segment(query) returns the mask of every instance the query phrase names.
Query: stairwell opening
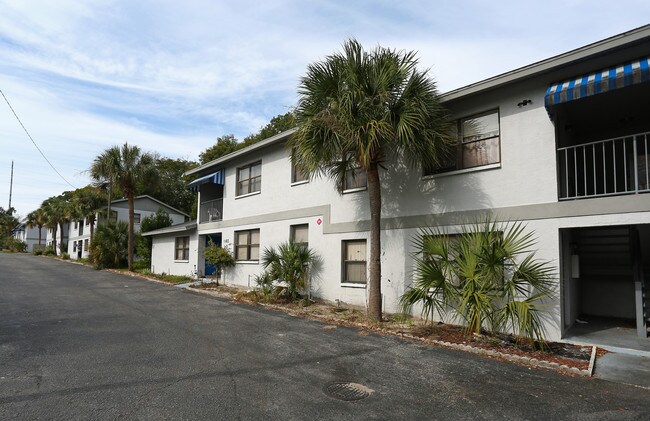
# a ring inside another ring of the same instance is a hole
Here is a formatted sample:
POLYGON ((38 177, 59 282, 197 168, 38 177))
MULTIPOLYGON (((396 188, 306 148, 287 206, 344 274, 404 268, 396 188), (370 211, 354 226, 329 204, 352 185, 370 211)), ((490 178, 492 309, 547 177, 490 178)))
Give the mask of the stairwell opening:
POLYGON ((650 224, 572 228, 561 230, 562 252, 562 274, 563 316, 565 337, 578 337, 593 342, 623 342, 640 338, 647 338, 648 314, 649 306, 647 288, 650 282, 644 282, 644 273, 650 274, 650 224))

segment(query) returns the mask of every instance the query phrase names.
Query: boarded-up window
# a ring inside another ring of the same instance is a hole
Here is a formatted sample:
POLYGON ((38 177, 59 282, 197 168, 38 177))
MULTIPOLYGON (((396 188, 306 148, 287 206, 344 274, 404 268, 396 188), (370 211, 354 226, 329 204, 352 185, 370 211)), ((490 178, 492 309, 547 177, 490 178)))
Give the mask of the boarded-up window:
POLYGON ((487 112, 460 119, 457 124, 457 134, 455 143, 450 145, 445 156, 441 156, 441 162, 431 171, 425 172, 428 174, 452 171, 483 166, 500 163, 500 126, 498 109, 487 112))
POLYGON ((189 236, 182 237, 176 237, 175 242, 175 260, 189 260, 189 236))
POLYGON ((344 186, 343 191, 363 189, 367 187, 367 181, 366 172, 358 167, 357 169, 347 170, 344 182, 344 186))
POLYGON ((366 240, 344 240, 342 243, 342 249, 343 267, 342 282, 347 283, 351 283, 366 284, 366 240))
POLYGON ((262 165, 260 161, 237 169, 237 196, 248 194, 261 191, 261 169, 262 165))
POLYGON ((291 242, 300 244, 308 248, 308 238, 309 224, 301 224, 299 225, 292 225, 290 228, 290 240, 291 242))
POLYGON ((254 230, 239 231, 235 232, 235 259, 238 261, 259 261, 260 236, 260 232, 259 228, 254 230))

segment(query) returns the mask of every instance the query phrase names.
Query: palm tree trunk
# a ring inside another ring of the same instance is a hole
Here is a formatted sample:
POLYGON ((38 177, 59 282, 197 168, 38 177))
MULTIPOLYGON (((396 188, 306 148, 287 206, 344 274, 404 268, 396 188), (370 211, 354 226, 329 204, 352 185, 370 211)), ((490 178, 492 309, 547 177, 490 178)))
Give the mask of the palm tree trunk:
POLYGON ((64 252, 63 248, 64 242, 64 221, 61 221, 59 225, 60 225, 60 242, 59 246, 60 248, 61 254, 62 256, 64 252))
POLYGON ((39 232, 38 241, 39 249, 41 249, 42 243, 41 245, 42 235, 42 226, 39 225, 39 229, 38 234, 39 232))
POLYGON ((52 243, 54 255, 57 255, 57 243, 56 239, 57 231, 57 224, 56 222, 52 228, 52 239, 53 237, 52 243))
POLYGON ((368 314, 371 319, 378 321, 382 320, 381 268, 381 230, 380 226, 381 218, 381 187, 379 177, 379 170, 377 164, 372 164, 367 172, 367 184, 369 196, 370 216, 370 251, 369 274, 369 291, 368 314))
POLYGON ((127 255, 128 259, 128 270, 131 271, 133 267, 134 243, 135 238, 134 235, 134 195, 129 193, 128 198, 129 226, 128 229, 128 251, 127 255))

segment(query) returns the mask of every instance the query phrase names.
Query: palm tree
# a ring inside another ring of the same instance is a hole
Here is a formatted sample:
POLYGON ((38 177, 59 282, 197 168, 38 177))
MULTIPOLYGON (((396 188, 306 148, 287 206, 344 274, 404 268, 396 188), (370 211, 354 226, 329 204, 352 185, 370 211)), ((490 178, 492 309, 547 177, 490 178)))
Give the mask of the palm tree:
POLYGON ((55 196, 47 199, 42 203, 41 207, 44 213, 46 221, 47 221, 45 225, 52 230, 53 243, 52 243, 54 254, 57 255, 57 240, 56 238, 59 225, 61 228, 61 243, 60 247, 62 248, 63 238, 63 222, 65 218, 65 206, 64 199, 60 196, 55 196))
POLYGON ((494 332, 513 332, 517 338, 526 338, 532 342, 537 339, 543 340, 548 308, 547 300, 552 297, 555 289, 555 276, 551 263, 535 258, 535 240, 533 231, 528 233, 521 222, 498 224, 494 220, 487 219, 462 230, 462 234, 451 236, 437 228, 422 228, 414 239, 415 284, 403 294, 400 301, 406 313, 415 304, 421 305, 423 316, 433 321, 434 311, 443 319, 449 313, 464 318, 467 333, 479 333, 486 328, 494 332))
POLYGON ((276 249, 273 247, 265 249, 262 256, 262 264, 268 274, 270 279, 274 281, 280 280, 286 282, 286 293, 291 300, 295 300, 299 295, 299 291, 304 289, 307 285, 307 281, 309 270, 311 266, 318 263, 319 259, 312 249, 310 249, 302 244, 289 241, 279 244, 276 249))
POLYGON ((93 179, 98 182, 107 181, 111 184, 115 183, 120 187, 128 202, 129 215, 128 238, 128 269, 132 271, 135 239, 134 232, 134 199, 136 195, 136 185, 143 180, 154 180, 155 164, 155 157, 151 154, 142 152, 138 146, 130 146, 126 142, 123 146, 112 146, 94 159, 90 169, 90 173, 93 179))
POLYGON ((330 55, 323 61, 309 65, 306 74, 299 83, 299 100, 296 112, 298 129, 288 144, 291 149, 294 164, 308 175, 326 175, 333 179, 341 191, 347 173, 359 169, 366 174, 370 209, 370 227, 369 300, 368 313, 371 318, 381 321, 381 264, 380 260, 381 200, 380 171, 383 162, 395 156, 401 157, 411 166, 421 165, 427 169, 442 161, 448 150, 449 126, 447 114, 438 99, 435 82, 427 76, 427 71, 418 71, 415 53, 377 47, 369 52, 364 51, 359 42, 351 38, 343 44, 343 52, 330 55))
POLYGON ((27 216, 27 225, 29 228, 38 227, 38 242, 39 250, 42 246, 42 228, 46 225, 47 221, 45 211, 41 208, 39 208, 34 211, 30 212, 27 216))
POLYGON ((89 186, 76 190, 73 194, 71 201, 74 209, 74 213, 77 217, 85 219, 88 223, 90 228, 90 243, 92 243, 97 212, 104 205, 105 198, 101 191, 97 188, 89 186))

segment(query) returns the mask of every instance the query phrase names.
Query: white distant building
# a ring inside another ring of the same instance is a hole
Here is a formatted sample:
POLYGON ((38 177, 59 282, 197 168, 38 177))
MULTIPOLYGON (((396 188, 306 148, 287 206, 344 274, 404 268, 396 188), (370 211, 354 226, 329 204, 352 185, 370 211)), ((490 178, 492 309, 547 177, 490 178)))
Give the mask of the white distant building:
MULTIPOLYGON (((174 224, 182 223, 190 217, 187 214, 164 203, 148 195, 141 195, 134 198, 134 228, 137 233, 140 229, 140 224, 141 220, 156 213, 160 209, 166 210, 174 224)), ((67 251, 72 259, 88 258, 90 247, 90 226, 87 219, 73 220, 69 225, 67 237, 67 251)), ((108 218, 115 221, 123 221, 128 223, 129 219, 128 210, 128 199, 120 199, 111 202, 111 213, 108 218)), ((100 219, 97 213, 95 220, 95 230, 100 219)))
MULTIPOLYGON (((650 240, 650 34, 650 25, 445 93, 442 99, 456 120, 459 136, 456 159, 430 173, 408 168, 392 158, 382 172, 382 289, 385 312, 399 312, 399 299, 413 281, 412 239, 420 227, 437 226, 456 233, 463 224, 489 213, 500 221, 521 220, 538 236, 538 258, 552 261, 558 275, 557 292, 546 322, 549 339, 556 340, 572 335, 578 318, 620 326, 636 326, 635 332, 646 342, 649 304, 650 240)), ((361 306, 367 303, 367 262, 369 254, 369 213, 365 179, 351 180, 341 193, 329 179, 304 180, 294 171, 285 142, 293 134, 290 130, 191 170, 187 173, 198 178, 190 185, 198 191, 199 205, 197 221, 149 233, 153 238, 152 270, 181 275, 212 272, 202 255, 209 238, 234 252, 238 264, 229 271, 228 282, 245 286, 261 271, 260 252, 289 239, 306 243, 319 254, 324 265, 311 282, 311 293, 318 298, 361 306)))
MULTIPOLYGON (((63 225, 63 243, 61 243, 61 227, 57 224, 56 239, 56 249, 57 256, 64 252, 68 249, 68 233, 70 224, 66 221, 63 225)), ((53 239, 53 231, 50 227, 46 229, 44 229, 46 238, 46 246, 52 246, 54 242, 53 239)))
MULTIPOLYGON (((39 248, 39 227, 29 227, 24 217, 20 224, 12 230, 12 237, 25 243, 26 243, 27 247, 26 252, 33 252, 39 248)), ((44 248, 46 244, 46 234, 47 228, 43 227, 41 230, 41 243, 40 247, 44 248)))

